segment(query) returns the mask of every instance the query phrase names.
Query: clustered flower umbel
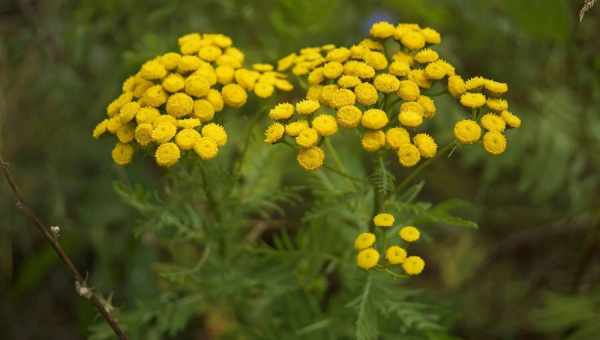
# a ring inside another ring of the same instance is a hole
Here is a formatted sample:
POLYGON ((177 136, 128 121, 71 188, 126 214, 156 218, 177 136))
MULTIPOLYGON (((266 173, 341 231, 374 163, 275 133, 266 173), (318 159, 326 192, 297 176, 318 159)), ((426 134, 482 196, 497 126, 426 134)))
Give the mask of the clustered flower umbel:
POLYGON ((505 151, 507 143, 504 133, 506 129, 518 128, 522 121, 508 110, 508 102, 502 98, 508 91, 508 84, 481 77, 464 80, 450 63, 440 58, 439 53, 430 47, 441 43, 441 35, 432 28, 422 28, 416 24, 400 24, 395 26, 387 22, 377 22, 370 28, 370 37, 348 48, 329 45, 302 49, 279 60, 277 71, 290 71, 308 85, 306 98, 295 103, 281 102, 270 110, 269 116, 274 122, 265 130, 265 142, 271 144, 290 139, 299 147, 297 160, 305 170, 318 170, 324 162, 325 154, 320 146, 323 139, 336 134, 339 127, 360 130, 362 147, 369 152, 375 152, 386 147, 396 152, 401 166, 410 167, 417 165, 421 159, 435 157, 438 147, 435 139, 424 131, 425 122, 435 117, 437 109, 432 96, 427 94, 436 83, 443 83, 444 91, 455 97, 465 110, 468 117, 455 123, 454 132, 456 140, 463 144, 472 144, 482 140, 483 147, 489 154, 498 155, 505 151), (389 57, 386 45, 395 50, 389 57))
POLYGON ((276 90, 291 91, 293 87, 284 74, 275 71, 272 64, 254 64, 249 68, 244 67, 245 54, 234 46, 231 38, 222 34, 209 34, 191 33, 178 38, 179 52, 170 52, 145 62, 136 74, 128 78, 122 85, 122 94, 108 105, 106 111, 107 117, 94 128, 93 137, 98 138, 107 133, 117 136, 117 143, 112 152, 113 161, 120 166, 130 164, 136 148, 147 149, 153 152, 157 165, 169 168, 179 160, 183 151, 193 150, 202 160, 212 159, 218 154, 219 148, 226 144, 228 137, 224 127, 214 122, 215 114, 227 107, 238 109, 246 104, 249 92, 260 98, 269 98, 276 90))
MULTIPOLYGON (((369 270, 379 265, 383 267, 401 265, 405 273, 409 275, 418 275, 425 269, 425 262, 421 257, 412 255, 408 256, 407 251, 408 245, 420 239, 420 231, 415 226, 404 226, 399 229, 398 234, 401 240, 407 244, 403 247, 396 245, 380 244, 380 248, 385 252, 385 260, 380 260, 380 253, 377 249, 377 239, 374 233, 366 232, 360 234, 355 238, 354 247, 358 252, 356 260, 358 267, 369 270)), ((395 219, 393 215, 388 213, 380 213, 373 218, 373 223, 376 227, 381 228, 384 233, 388 230, 394 227, 395 219)))

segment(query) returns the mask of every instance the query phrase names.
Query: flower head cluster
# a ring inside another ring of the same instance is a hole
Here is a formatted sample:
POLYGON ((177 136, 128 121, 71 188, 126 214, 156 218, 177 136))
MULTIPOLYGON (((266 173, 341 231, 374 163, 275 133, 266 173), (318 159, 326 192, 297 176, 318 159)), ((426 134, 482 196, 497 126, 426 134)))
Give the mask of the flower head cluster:
MULTIPOLYGON (((381 245, 388 248, 385 249, 385 261, 381 261, 380 253, 376 248, 376 243, 377 239, 374 233, 364 232, 357 236, 354 243, 354 247, 358 252, 356 260, 357 266, 363 269, 368 270, 383 262, 383 265, 401 265, 407 275, 417 275, 421 273, 425 266, 424 260, 418 256, 408 256, 407 250, 407 246, 402 247, 398 245, 381 245)), ((420 239, 420 232, 415 226, 404 226, 399 228, 398 235, 407 245, 420 239)), ((389 229, 394 227, 395 220, 392 214, 386 213, 380 213, 374 217, 373 222, 376 227, 381 228, 385 232, 389 229)))
MULTIPOLYGON (((289 71, 307 85, 305 98, 295 103, 280 103, 268 113, 273 122, 265 132, 265 142, 272 144, 287 138, 292 139, 299 149, 297 158, 300 165, 307 170, 317 170, 323 163, 325 155, 319 144, 326 138, 338 133, 341 129, 358 129, 361 139, 362 148, 368 152, 375 152, 387 148, 397 155, 399 163, 405 167, 415 166, 424 158, 436 157, 438 145, 435 139, 425 131, 427 121, 435 117, 437 110, 434 95, 450 94, 459 98, 462 105, 470 110, 475 110, 478 118, 480 107, 487 106, 493 112, 481 117, 481 124, 489 131, 484 138, 484 146, 491 154, 498 154, 504 151, 506 141, 502 132, 507 127, 519 127, 520 119, 507 111, 508 103, 500 97, 508 91, 506 84, 478 77, 465 82, 456 72, 455 67, 441 57, 432 47, 441 43, 441 35, 432 28, 422 28, 416 24, 400 24, 395 26, 386 22, 377 22, 371 28, 369 37, 350 47, 337 47, 333 45, 306 48, 280 59, 277 66, 279 72, 289 71), (443 87, 441 94, 436 87, 443 87)), ((473 136, 472 126, 459 123, 455 129, 458 141, 471 143, 480 139, 473 136)))
POLYGON ((107 117, 93 129, 93 137, 98 138, 106 133, 114 135, 118 141, 112 152, 113 161, 121 166, 130 163, 136 148, 152 150, 158 166, 169 167, 174 165, 185 151, 192 150, 203 160, 215 158, 220 148, 227 142, 228 137, 224 127, 214 122, 216 115, 227 107, 236 109, 245 105, 250 94, 263 99, 272 96, 276 90, 289 91, 294 88, 284 74, 275 71, 272 64, 254 64, 250 67, 244 67, 245 54, 233 45, 232 39, 222 34, 207 34, 191 33, 178 38, 179 51, 166 53, 144 63, 136 74, 132 75, 122 84, 122 94, 108 105, 106 111, 107 117))

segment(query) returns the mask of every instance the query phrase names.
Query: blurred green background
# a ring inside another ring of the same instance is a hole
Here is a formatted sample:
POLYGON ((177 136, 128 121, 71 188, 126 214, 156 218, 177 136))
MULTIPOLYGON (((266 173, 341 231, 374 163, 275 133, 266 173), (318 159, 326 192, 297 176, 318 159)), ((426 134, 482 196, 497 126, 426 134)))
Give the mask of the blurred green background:
MULTIPOLYGON (((427 249, 432 266, 421 282, 457 308, 452 334, 467 339, 597 339, 600 334, 600 145, 600 8, 593 8, 580 24, 576 14, 583 0, 396 1, 298 0, 243 1, 239 0, 171 1, 146 0, 4 1, 0 5, 0 153, 8 160, 26 199, 50 223, 63 227, 63 244, 79 266, 89 273, 94 287, 103 292, 114 292, 116 305, 129 306, 155 293, 148 284, 157 254, 132 234, 135 215, 116 196, 112 182, 137 176, 136 181, 151 183, 159 174, 151 162, 138 162, 126 170, 115 167, 110 160, 110 141, 92 141, 91 129, 104 113, 104 107, 120 90, 120 82, 146 59, 174 47, 177 36, 192 31, 226 33, 246 52, 251 61, 272 61, 302 47, 328 43, 349 44, 363 37, 372 21, 415 22, 438 29, 444 36, 442 48, 447 59, 465 76, 482 74, 510 84, 511 108, 524 119, 522 129, 510 137, 508 153, 494 159, 477 151, 461 153, 460 162, 438 163, 427 172, 425 198, 435 202, 457 196, 473 203, 480 230, 472 232, 447 232, 427 249)), ((0 327, 3 339, 84 339, 90 325, 97 321, 95 311, 73 293, 73 283, 50 248, 35 230, 15 209, 7 185, 0 184, 0 327)), ((210 339, 199 329, 194 339, 210 339)))

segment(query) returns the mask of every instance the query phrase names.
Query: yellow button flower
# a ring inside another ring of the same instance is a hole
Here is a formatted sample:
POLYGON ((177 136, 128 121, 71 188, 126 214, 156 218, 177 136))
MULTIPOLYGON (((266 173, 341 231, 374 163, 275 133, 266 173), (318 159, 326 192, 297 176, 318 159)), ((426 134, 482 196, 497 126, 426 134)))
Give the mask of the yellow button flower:
POLYGON ((447 70, 443 65, 443 64, 436 62, 432 62, 434 63, 430 63, 426 66, 424 71, 426 76, 428 79, 439 80, 444 78, 447 74, 447 70))
POLYGON ((425 265, 425 263, 423 259, 417 256, 408 256, 402 264, 404 271, 409 275, 417 275, 421 273, 424 269, 425 265))
POLYGON ((338 77, 337 83, 340 87, 345 88, 353 88, 361 83, 361 79, 356 76, 346 75, 344 75, 339 78, 338 77))
POLYGON ((474 109, 475 108, 479 108, 485 105, 486 103, 486 98, 483 94, 477 93, 464 93, 460 98, 460 102, 463 106, 474 109))
POLYGON ((337 85, 330 84, 332 85, 329 85, 323 86, 320 94, 320 98, 319 101, 323 104, 331 107, 333 104, 332 105, 333 98, 339 88, 337 85))
POLYGON ((386 135, 386 139, 387 143, 391 148, 396 150, 403 144, 410 143, 410 137, 409 133, 406 129, 399 127, 395 127, 387 130, 386 135))
POLYGON ((355 105, 356 97, 353 91, 348 89, 337 89, 333 94, 330 100, 330 103, 333 108, 338 108, 349 105, 355 105))
POLYGON ((219 57, 220 57, 222 53, 221 49, 215 46, 206 46, 201 48, 198 52, 199 57, 204 60, 210 62, 214 61, 219 57))
POLYGON ((254 88, 254 92, 258 98, 267 98, 273 95, 274 91, 274 87, 272 84, 265 82, 260 81, 258 82, 257 82, 254 88))
POLYGON ((362 250, 358 253, 357 258, 357 266, 363 269, 368 270, 374 267, 378 264, 380 256, 379 252, 371 247, 366 249, 362 250))
POLYGON ((161 144, 169 141, 175 136, 177 129, 174 124, 165 122, 161 122, 156 125, 153 130, 151 136, 154 141, 161 144))
POLYGON ((439 54, 435 51, 431 49, 428 48, 417 52, 413 59, 419 63, 431 63, 439 59, 439 54))
POLYGON ((197 76, 189 76, 185 81, 185 92, 190 95, 196 97, 203 97, 207 95, 210 88, 210 84, 205 78, 197 76))
POLYGON ((140 107, 139 103, 135 102, 129 102, 122 106, 119 112, 119 117, 121 124, 125 124, 132 120, 136 115, 140 107))
POLYGON ((200 67, 202 63, 201 59, 195 56, 186 55, 181 57, 178 63, 177 71, 180 73, 187 73, 192 72, 196 70, 200 67))
POLYGON ((376 236, 372 233, 367 232, 363 233, 362 233, 357 236, 354 242, 354 246, 356 250, 361 250, 372 247, 376 240, 376 236))
POLYGON ((405 167, 411 167, 415 165, 420 161, 421 157, 419 149, 415 145, 408 143, 400 145, 398 149, 397 153, 400 164, 405 167))
POLYGON ((492 113, 488 113, 484 115, 480 118, 481 124, 486 130, 493 131, 502 132, 505 130, 506 126, 506 122, 499 115, 492 113))
POLYGON ((399 114, 399 120, 401 124, 407 127, 416 127, 420 126, 423 122, 423 115, 418 112, 416 112, 412 110, 408 111, 401 111, 399 114))
POLYGON ((292 137, 297 137, 301 132, 309 127, 308 121, 304 120, 300 120, 287 124, 285 127, 286 134, 292 137))
POLYGON ((421 32, 425 39, 427 43, 432 44, 440 44, 441 42, 441 37, 440 33, 435 30, 431 28, 428 27, 423 29, 422 28, 421 32))
POLYGON ((406 101, 414 101, 418 99, 420 95, 420 90, 418 84, 411 80, 404 80, 400 81, 400 85, 397 94, 400 98, 406 101))
POLYGON ((289 119, 294 113, 294 107, 292 104, 288 103, 281 103, 279 104, 278 104, 269 111, 269 117, 274 120, 282 120, 289 119))
POLYGON ((194 104, 194 100, 188 95, 184 93, 177 93, 170 96, 167 101, 166 108, 167 113, 177 118, 185 116, 191 114, 193 109, 194 104))
POLYGON ((420 49, 424 47, 426 43, 425 38, 421 32, 412 30, 406 32, 402 34, 400 40, 403 45, 409 49, 414 50, 420 49))
POLYGON ((344 69, 343 65, 339 62, 335 61, 333 61, 326 63, 323 67, 323 74, 326 78, 331 79, 335 79, 337 78, 343 73, 344 69))
POLYGON ((495 94, 504 94, 509 91, 508 90, 508 84, 491 80, 486 80, 485 84, 485 88, 489 91, 495 94))
POLYGON ((375 104, 379 98, 377 90, 372 84, 368 83, 362 83, 353 88, 356 95, 356 99, 358 103, 362 104, 367 106, 375 104))
POLYGON ((278 123, 274 123, 269 126, 265 132, 265 137, 264 142, 269 144, 273 144, 278 141, 282 138, 286 129, 282 124, 278 123))
POLYGON ((317 146, 313 146, 313 147, 301 149, 297 156, 297 160, 300 165, 305 169, 310 171, 319 169, 323 164, 325 156, 323 150, 317 146))
POLYGON ((108 116, 111 117, 117 114, 120 110, 122 106, 130 102, 133 98, 133 94, 131 93, 122 93, 118 98, 114 100, 107 106, 106 111, 108 116))
POLYGON ((508 111, 502 111, 501 116, 509 127, 514 128, 519 128, 521 125, 521 119, 517 116, 508 111))
POLYGON ((467 90, 471 90, 478 89, 485 86, 487 82, 487 80, 481 76, 477 76, 469 79, 465 82, 465 85, 467 90))
POLYGON ((133 125, 129 124, 127 124, 122 126, 118 129, 116 134, 118 139, 121 143, 127 143, 131 142, 134 138, 134 129, 133 125))
POLYGON ((297 57, 296 53, 292 53, 278 60, 277 65, 277 70, 281 72, 285 71, 291 67, 294 63, 297 57))
POLYGON ((317 144, 319 140, 319 135, 317 131, 315 129, 311 128, 307 128, 300 131, 300 132, 295 139, 297 144, 303 147, 307 148, 313 146, 317 144))
POLYGON ((144 93, 142 97, 141 102, 146 105, 153 107, 158 107, 164 104, 167 100, 167 93, 163 89, 161 85, 155 85, 148 88, 144 93))
POLYGON ((310 100, 320 101, 322 92, 323 86, 310 86, 307 91, 306 98, 310 100))
POLYGON ((212 159, 216 157, 218 153, 218 146, 216 142, 211 138, 205 137, 200 137, 196 142, 193 148, 196 153, 201 159, 206 160, 212 159))
POLYGON ((481 127, 473 120, 466 119, 460 121, 455 124, 454 130, 454 134, 458 141, 464 144, 471 144, 476 142, 480 139, 481 135, 481 127))
POLYGON ((432 85, 431 78, 429 78, 423 69, 415 69, 410 71, 408 75, 408 79, 414 81, 420 88, 424 88, 426 89, 431 88, 432 85))
POLYGON ((162 87, 167 91, 173 93, 177 92, 183 89, 185 85, 185 81, 183 77, 181 75, 177 74, 171 74, 164 78, 162 82, 162 87))
POLYGON ((420 237, 420 233, 418 229, 416 227, 412 226, 405 226, 400 229, 399 234, 399 235, 404 241, 409 242, 413 242, 417 241, 420 237))
POLYGON ((218 146, 222 146, 226 144, 228 139, 227 134, 225 130, 221 125, 213 123, 208 124, 203 126, 201 130, 203 137, 207 137, 212 139, 216 142, 218 146))
POLYGON ((386 251, 386 258, 390 264, 400 264, 404 262, 407 256, 407 254, 406 250, 398 246, 390 246, 386 251))
POLYGON ((233 82, 234 78, 234 75, 235 71, 233 67, 226 65, 222 65, 224 66, 218 66, 215 71, 217 79, 217 80, 220 84, 225 85, 233 82))
POLYGON ((115 117, 111 117, 107 122, 106 128, 110 133, 115 134, 118 130, 123 124, 119 116, 113 116, 115 117))
POLYGON ((402 77, 407 76, 410 70, 410 66, 407 62, 401 61, 395 61, 390 64, 388 71, 391 74, 402 77))
POLYGON ((401 105, 400 107, 400 111, 410 111, 415 112, 421 115, 424 115, 425 111, 424 107, 422 105, 415 101, 409 101, 411 102, 406 102, 401 105))
POLYGON ((400 85, 400 81, 394 75, 390 74, 383 73, 376 76, 373 83, 376 89, 381 92, 386 93, 391 93, 395 92, 399 89, 400 85))
POLYGON ((434 139, 429 135, 425 133, 420 133, 414 136, 414 143, 419 150, 422 157, 427 158, 432 158, 436 156, 437 150, 437 145, 434 139))
POLYGON ((143 64, 140 70, 139 75, 146 80, 150 80, 161 79, 167 75, 167 71, 161 63, 156 60, 152 60, 143 64))
POLYGON ((319 109, 320 105, 318 101, 309 99, 305 99, 295 104, 297 105, 295 105, 297 113, 304 115, 308 115, 314 113, 315 111, 319 109))
POLYGON ((174 117, 170 115, 166 114, 167 115, 160 115, 153 120, 152 123, 155 128, 158 124, 164 123, 167 123, 172 125, 176 127, 177 125, 177 119, 174 117))
POLYGON ((142 123, 138 125, 137 126, 135 130, 135 138, 138 144, 142 145, 140 146, 145 146, 152 142, 152 133, 154 129, 154 127, 149 123, 142 123))
POLYGON ((180 148, 174 143, 170 142, 159 145, 155 152, 155 158, 156 162, 159 166, 166 167, 170 167, 174 165, 179 159, 181 155, 180 148))
POLYGON ((466 92, 466 85, 462 77, 456 75, 454 76, 450 76, 448 79, 448 89, 451 95, 455 97, 459 97, 460 96, 466 92))
POLYGON ((393 215, 388 213, 379 213, 373 218, 373 222, 375 226, 379 227, 386 228, 393 226, 395 219, 393 215))
POLYGON ((117 143, 115 147, 113 148, 112 153, 112 158, 115 163, 122 166, 129 164, 131 162, 134 152, 134 148, 129 144, 117 143))
POLYGON ((372 37, 380 39, 385 39, 390 37, 394 35, 395 30, 395 26, 388 22, 383 21, 379 21, 381 22, 374 23, 371 27, 369 32, 372 37))
POLYGON ((181 150, 188 150, 192 149, 197 141, 201 136, 199 132, 194 129, 189 128, 183 129, 176 134, 175 141, 176 143, 181 150))
POLYGON ((170 71, 175 69, 178 65, 181 58, 181 55, 172 51, 161 56, 158 60, 165 68, 165 69, 170 71))
POLYGON ((495 111, 500 112, 507 110, 508 110, 508 103, 506 100, 502 99, 491 98, 487 100, 487 106, 491 109, 495 111))
POLYGON ((227 84, 222 88, 221 92, 223 100, 226 105, 234 108, 238 108, 242 106, 246 103, 247 99, 247 94, 243 87, 237 84, 227 84))
POLYGON ((489 153, 493 155, 498 155, 504 153, 506 149, 507 145, 506 137, 502 133, 495 131, 490 131, 485 133, 483 137, 483 145, 485 150, 489 153))
POLYGON ((388 62, 387 59, 383 53, 374 51, 368 51, 363 57, 364 61, 375 70, 383 70, 388 66, 388 62))
POLYGON ((363 113, 361 123, 364 127, 375 130, 380 129, 384 127, 388 124, 389 120, 386 114, 383 110, 377 109, 369 109, 363 113))
POLYGON ((360 123, 362 118, 362 113, 360 109, 353 105, 348 105, 350 106, 345 106, 338 109, 336 114, 336 118, 340 126, 347 128, 353 128, 357 127, 360 123))
POLYGON ((107 127, 108 121, 109 120, 105 119, 98 124, 97 124, 92 133, 93 138, 97 138, 96 139, 100 137, 107 131, 107 127))
POLYGON ((382 148, 385 144, 386 140, 386 134, 382 131, 368 131, 363 134, 361 140, 361 144, 364 149, 369 152, 374 152, 382 148))
POLYGON ((323 67, 318 67, 310 72, 307 79, 309 85, 317 85, 321 83, 325 80, 325 77, 323 71, 323 67))
POLYGON ((321 114, 313 119, 312 123, 312 127, 322 136, 329 136, 333 135, 337 132, 338 128, 336 120, 333 116, 326 114, 321 114))
POLYGON ((186 118, 188 119, 183 119, 177 120, 177 125, 179 128, 188 129, 192 129, 197 127, 201 125, 201 123, 200 119, 194 118, 186 118))
POLYGON ((147 123, 148 123, 152 124, 156 118, 157 119, 160 115, 160 113, 158 109, 151 107, 143 107, 138 110, 138 111, 136 115, 136 120, 138 124, 147 123))

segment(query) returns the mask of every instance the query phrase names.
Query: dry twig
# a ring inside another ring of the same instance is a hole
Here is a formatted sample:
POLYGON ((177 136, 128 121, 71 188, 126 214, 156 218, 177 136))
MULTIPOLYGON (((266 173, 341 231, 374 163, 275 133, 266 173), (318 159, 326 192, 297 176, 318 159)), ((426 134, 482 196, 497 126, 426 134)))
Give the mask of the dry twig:
POLYGON ((596 1, 597 0, 585 0, 584 3, 579 12, 579 16, 580 22, 582 21, 586 13, 587 12, 595 5, 596 1))
POLYGON ((24 201, 17 186, 8 169, 8 164, 0 157, 0 169, 15 197, 16 203, 16 207, 27 217, 31 220, 49 243, 72 275, 75 281, 75 289, 78 294, 92 303, 101 315, 110 326, 119 339, 123 340, 127 340, 128 338, 112 314, 112 307, 109 300, 105 300, 98 294, 94 292, 92 288, 88 286, 85 278, 76 267, 71 259, 64 251, 58 240, 60 228, 56 226, 48 227, 24 201))

